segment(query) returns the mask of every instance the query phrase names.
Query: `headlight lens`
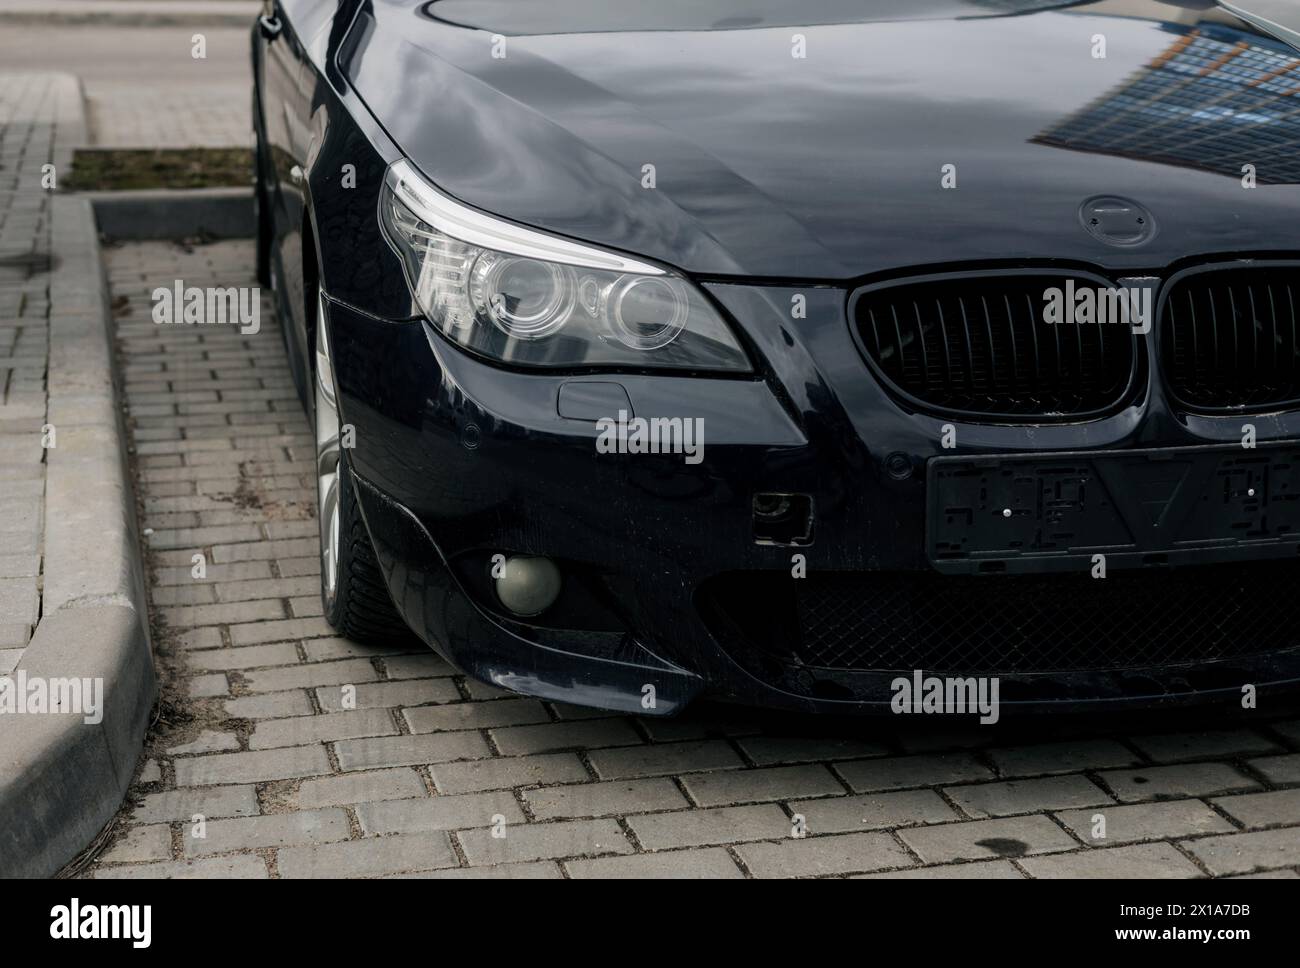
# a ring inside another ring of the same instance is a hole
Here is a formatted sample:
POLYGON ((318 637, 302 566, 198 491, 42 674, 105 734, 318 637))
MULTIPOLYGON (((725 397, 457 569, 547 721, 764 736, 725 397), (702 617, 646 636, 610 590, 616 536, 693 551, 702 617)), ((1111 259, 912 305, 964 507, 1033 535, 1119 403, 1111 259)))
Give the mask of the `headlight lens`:
POLYGON ((386 237, 403 262, 417 305, 444 335, 466 349, 515 365, 549 367, 612 366, 676 368, 711 371, 749 371, 748 359, 729 328, 699 292, 685 280, 658 267, 494 219, 439 194, 403 160, 390 166, 380 201, 380 220, 386 237))

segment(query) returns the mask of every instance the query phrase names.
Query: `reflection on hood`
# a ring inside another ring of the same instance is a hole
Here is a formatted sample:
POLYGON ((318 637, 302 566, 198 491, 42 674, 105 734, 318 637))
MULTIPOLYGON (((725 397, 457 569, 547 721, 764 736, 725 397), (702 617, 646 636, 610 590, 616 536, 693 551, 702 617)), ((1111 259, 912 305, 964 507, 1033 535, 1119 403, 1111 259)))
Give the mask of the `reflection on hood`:
POLYGON ((530 0, 435 0, 424 7, 425 16, 450 24, 517 36, 550 34, 661 30, 718 30, 850 24, 1015 15, 1049 9, 1089 5, 1081 0, 802 0, 653 0, 553 0, 544 4, 530 0))

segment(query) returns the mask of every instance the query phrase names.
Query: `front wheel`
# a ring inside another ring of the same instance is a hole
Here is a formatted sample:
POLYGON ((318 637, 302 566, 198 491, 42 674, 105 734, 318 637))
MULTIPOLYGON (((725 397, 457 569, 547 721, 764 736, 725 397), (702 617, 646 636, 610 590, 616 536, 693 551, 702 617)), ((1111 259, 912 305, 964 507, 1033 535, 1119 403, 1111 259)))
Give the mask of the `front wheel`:
POLYGON ((314 375, 318 500, 318 515, 320 526, 322 605, 326 621, 343 636, 360 642, 391 642, 413 637, 392 603, 363 521, 350 476, 346 449, 340 446, 340 421, 329 350, 324 301, 318 296, 314 375))
POLYGON ((271 213, 262 172, 260 145, 255 140, 254 155, 254 181, 253 202, 256 237, 256 272, 258 284, 264 288, 270 289, 272 285, 271 270, 271 256, 272 234, 271 213))

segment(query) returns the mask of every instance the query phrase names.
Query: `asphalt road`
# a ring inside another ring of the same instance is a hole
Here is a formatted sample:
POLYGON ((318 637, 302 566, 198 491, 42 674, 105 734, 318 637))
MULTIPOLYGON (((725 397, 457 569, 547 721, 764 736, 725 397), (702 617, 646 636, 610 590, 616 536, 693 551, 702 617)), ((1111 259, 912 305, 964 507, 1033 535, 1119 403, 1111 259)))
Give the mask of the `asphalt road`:
POLYGON ((6 71, 65 71, 81 76, 86 94, 92 142, 105 147, 208 147, 251 145, 249 33, 238 28, 109 26, 0 24, 0 63, 6 71), (205 58, 193 57, 193 34, 204 34, 205 58))

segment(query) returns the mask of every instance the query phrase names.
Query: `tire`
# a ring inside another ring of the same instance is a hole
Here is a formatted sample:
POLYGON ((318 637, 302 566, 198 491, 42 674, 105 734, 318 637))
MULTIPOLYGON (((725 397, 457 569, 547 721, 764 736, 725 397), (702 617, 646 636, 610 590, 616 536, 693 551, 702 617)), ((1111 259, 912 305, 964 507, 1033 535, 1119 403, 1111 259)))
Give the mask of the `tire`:
POLYGON ((268 289, 272 288, 271 261, 272 229, 270 208, 266 199, 266 193, 262 171, 260 142, 254 147, 254 194, 253 199, 256 236, 256 272, 258 284, 262 287, 268 289))
POLYGON ((328 598, 325 586, 322 581, 322 598, 326 620, 341 636, 363 643, 389 643, 413 639, 413 634, 398 614, 392 602, 357 502, 344 452, 341 467, 339 490, 340 520, 338 579, 332 601, 328 598))
POLYGON ((316 442, 317 504, 320 527, 322 611, 326 620, 340 635, 359 642, 388 643, 414 639, 392 602, 363 519, 351 478, 347 448, 340 447, 340 424, 334 388, 323 299, 317 293, 316 365, 311 368, 314 396, 313 428, 316 442))

